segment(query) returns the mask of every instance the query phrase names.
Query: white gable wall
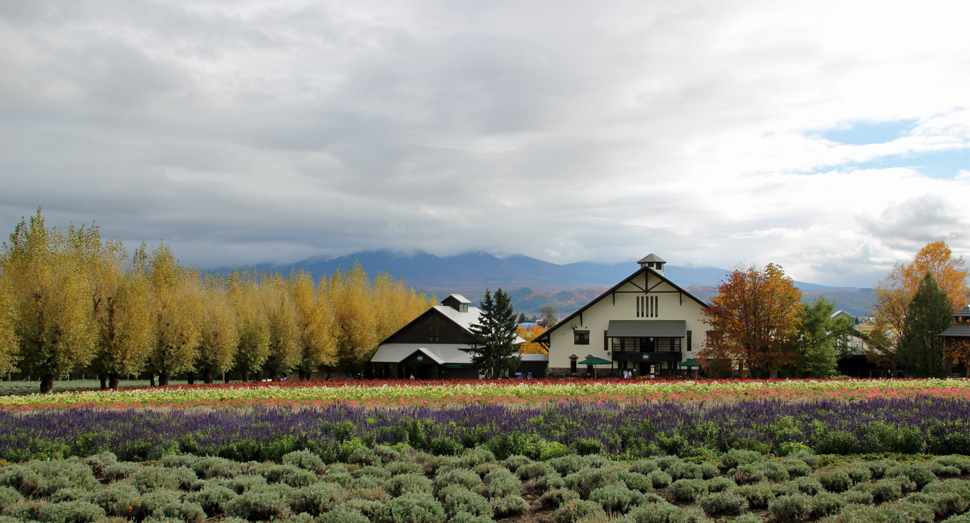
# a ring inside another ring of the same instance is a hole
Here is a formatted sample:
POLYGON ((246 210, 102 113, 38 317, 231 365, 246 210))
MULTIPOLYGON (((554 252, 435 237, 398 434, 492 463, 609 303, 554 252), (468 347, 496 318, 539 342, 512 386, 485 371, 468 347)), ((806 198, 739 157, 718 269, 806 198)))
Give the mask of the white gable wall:
MULTIPOLYGON (((611 360, 610 347, 604 347, 604 334, 611 320, 686 320, 686 329, 692 332, 690 351, 686 345, 686 338, 682 341, 683 360, 695 358, 704 345, 708 326, 703 321, 702 306, 692 298, 679 292, 665 281, 645 295, 641 289, 644 285, 643 274, 635 279, 637 285, 630 281, 617 289, 615 293, 606 295, 582 313, 557 326, 550 336, 549 368, 569 369, 570 363, 569 356, 575 354, 581 362, 588 355, 611 360), (656 296, 658 300, 657 315, 638 317, 636 298, 642 296, 656 296), (589 345, 574 345, 574 333, 571 324, 577 324, 577 330, 588 329, 590 334, 589 345)), ((648 283, 651 287, 662 281, 656 274, 650 274, 648 283)))

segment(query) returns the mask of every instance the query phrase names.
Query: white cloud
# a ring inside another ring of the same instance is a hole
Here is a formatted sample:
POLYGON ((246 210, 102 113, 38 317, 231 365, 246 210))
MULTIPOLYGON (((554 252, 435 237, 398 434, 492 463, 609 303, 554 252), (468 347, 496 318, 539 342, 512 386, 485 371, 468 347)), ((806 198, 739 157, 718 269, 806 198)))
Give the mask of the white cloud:
POLYGON ((893 6, 870 1, 584 2, 235 2, 59 1, 3 2, 0 21, 0 101, 4 116, 0 162, 0 222, 9 229, 40 205, 52 221, 98 222, 104 231, 132 242, 167 240, 182 259, 204 265, 279 261, 372 248, 419 249, 445 254, 474 249, 526 254, 556 262, 629 260, 653 251, 676 265, 733 267, 737 263, 781 263, 797 280, 869 286, 927 241, 945 238, 957 254, 970 254, 961 208, 968 195, 967 171, 935 178, 908 167, 877 168, 880 159, 969 148, 970 112, 964 107, 970 76, 970 49, 963 26, 970 4, 943 1, 893 6), (817 132, 862 122, 916 121, 912 132, 883 144, 847 145, 822 139, 817 132))

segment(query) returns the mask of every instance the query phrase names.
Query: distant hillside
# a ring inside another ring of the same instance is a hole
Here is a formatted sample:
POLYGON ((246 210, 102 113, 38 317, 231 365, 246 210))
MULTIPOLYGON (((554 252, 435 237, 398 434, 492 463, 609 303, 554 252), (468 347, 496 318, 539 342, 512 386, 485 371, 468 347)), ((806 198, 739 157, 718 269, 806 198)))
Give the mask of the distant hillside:
MULTIPOLYGON (((637 270, 638 266, 635 261, 613 264, 582 262, 559 265, 520 255, 501 258, 485 252, 469 252, 451 256, 441 257, 422 251, 404 253, 382 250, 360 252, 336 258, 313 258, 294 263, 292 267, 306 270, 316 277, 328 277, 338 268, 346 269, 358 262, 371 277, 384 270, 396 278, 400 278, 413 288, 431 293, 441 298, 451 293, 461 293, 476 303, 483 297, 486 289, 495 290, 500 287, 510 293, 516 310, 530 314, 536 313, 541 305, 551 303, 563 314, 574 311, 637 270)), ((709 267, 682 267, 668 264, 665 268, 665 275, 703 300, 710 300, 728 270, 709 267)), ((794 282, 809 297, 820 294, 838 303, 839 307, 859 316, 871 311, 872 291, 847 288, 837 288, 802 282, 794 282)), ((291 266, 278 266, 288 272, 291 266)))

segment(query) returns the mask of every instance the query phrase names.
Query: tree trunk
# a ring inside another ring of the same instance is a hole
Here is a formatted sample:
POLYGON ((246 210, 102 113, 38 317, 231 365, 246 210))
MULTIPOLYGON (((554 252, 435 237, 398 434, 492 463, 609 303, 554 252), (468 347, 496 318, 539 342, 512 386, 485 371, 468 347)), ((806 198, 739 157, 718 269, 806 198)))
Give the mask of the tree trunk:
POLYGON ((113 390, 117 390, 119 385, 119 377, 117 373, 112 373, 108 375, 108 387, 113 390))
POLYGON ((156 386, 156 382, 154 374, 150 375, 150 385, 151 387, 155 387, 156 386))
POLYGON ((213 374, 211 369, 207 369, 203 371, 203 376, 202 376, 204 384, 212 384, 214 380, 213 378, 213 374))
POLYGON ((100 383, 100 389, 105 391, 108 387, 107 382, 107 376, 103 374, 99 374, 98 376, 100 383))
POLYGON ((165 387, 164 386, 169 386, 169 380, 170 376, 168 372, 166 371, 165 371, 159 374, 159 386, 165 387))
POLYGON ((40 392, 44 394, 52 392, 54 379, 52 374, 48 373, 43 375, 41 379, 40 386, 40 392))
POLYGON ((224 383, 230 383, 230 377, 228 374, 224 373, 223 375, 224 381, 224 383))
POLYGON ((187 384, 190 385, 194 385, 195 381, 195 373, 193 372, 189 372, 187 376, 187 384))
POLYGON ((249 373, 245 371, 242 374, 242 381, 245 382, 249 382, 249 373))

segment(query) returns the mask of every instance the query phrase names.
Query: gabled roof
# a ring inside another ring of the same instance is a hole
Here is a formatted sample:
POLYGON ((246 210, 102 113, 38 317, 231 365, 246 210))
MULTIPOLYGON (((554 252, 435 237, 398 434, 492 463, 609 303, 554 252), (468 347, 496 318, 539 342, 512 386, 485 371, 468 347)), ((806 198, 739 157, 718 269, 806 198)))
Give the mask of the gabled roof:
MULTIPOLYGON (((437 312, 463 329, 466 333, 471 334, 471 326, 478 323, 481 312, 480 308, 468 306, 467 312, 460 312, 449 306, 443 305, 436 305, 430 308, 430 309, 385 338, 381 343, 391 338, 414 323, 420 320, 433 311, 437 312)), ((517 336, 512 345, 518 345, 526 342, 523 338, 517 336)), ((453 296, 461 296, 459 295, 450 295, 453 296)))
POLYGON ((415 344, 393 343, 381 345, 370 361, 374 363, 399 363, 416 352, 421 352, 440 365, 445 364, 471 364, 471 357, 469 353, 460 349, 465 345, 447 344, 415 344))
MULTIPOLYGON (((628 283, 638 276, 648 271, 650 275, 659 278, 682 294, 693 300, 705 308, 710 306, 710 305, 679 286, 668 279, 663 275, 655 270, 646 266, 641 266, 641 268, 593 300, 583 307, 561 320, 555 325, 536 337, 532 342, 544 342, 548 343, 552 333, 559 328, 570 324, 570 320, 578 316, 605 298, 616 292, 619 288, 628 283)), ((650 255, 643 260, 652 256, 659 260, 655 255, 650 255)))
POLYGON ((458 294, 450 294, 445 300, 441 300, 443 301, 447 300, 447 299, 452 298, 456 300, 457 302, 465 304, 469 304, 472 302, 463 296, 464 295, 458 294))
POLYGON ((652 253, 641 259, 638 263, 642 264, 644 263, 653 262, 666 263, 666 261, 662 259, 658 256, 652 253))

